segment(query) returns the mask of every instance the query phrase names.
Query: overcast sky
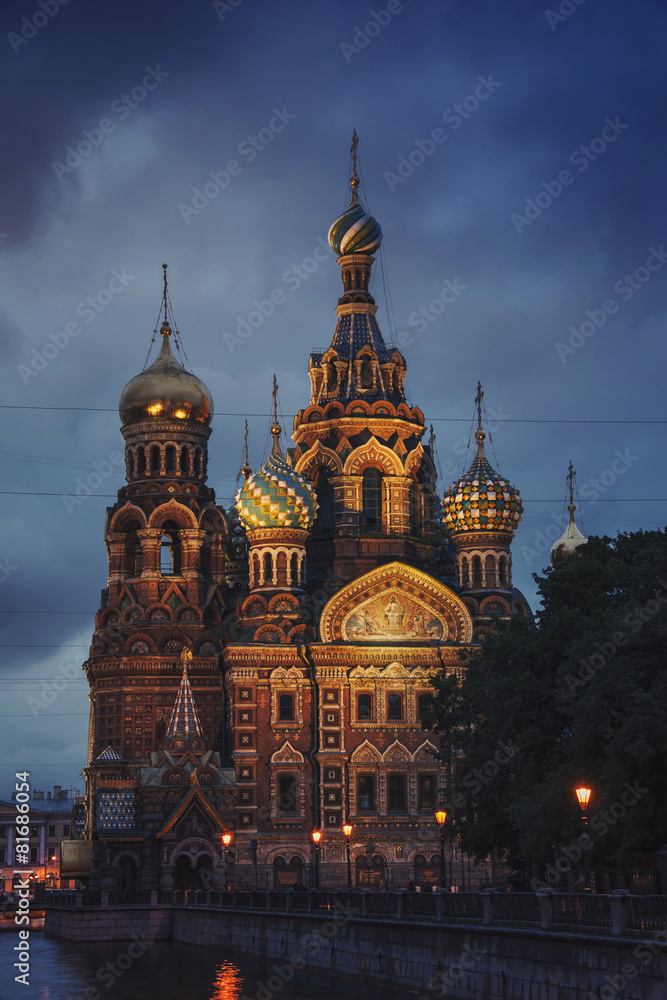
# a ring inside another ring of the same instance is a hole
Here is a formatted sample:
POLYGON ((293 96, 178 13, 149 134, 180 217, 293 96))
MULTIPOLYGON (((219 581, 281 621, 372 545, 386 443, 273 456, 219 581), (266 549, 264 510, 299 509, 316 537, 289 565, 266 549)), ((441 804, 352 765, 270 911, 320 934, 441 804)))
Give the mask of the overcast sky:
POLYGON ((3 454, 1 582, 2 795, 11 790, 14 771, 28 769, 35 788, 82 786, 79 771, 86 761, 87 686, 81 671, 106 575, 104 512, 123 480, 117 401, 123 385, 143 367, 160 303, 163 260, 169 264, 171 298, 189 362, 211 389, 216 407, 208 468, 220 502, 229 504, 240 462, 243 420, 249 409, 254 461, 261 461, 274 371, 286 424, 309 401, 308 354, 330 342, 341 281, 334 257, 320 250, 330 224, 344 207, 352 129, 359 131, 365 200, 383 228, 389 308, 378 261, 373 289, 386 342, 398 341, 407 361, 410 398, 435 426, 443 489, 463 471, 477 379, 482 380, 499 469, 520 488, 526 510, 513 546, 515 582, 535 605, 533 574, 547 563, 546 549, 560 529, 568 461, 576 466, 587 535, 660 527, 665 524, 664 422, 666 227, 665 149, 667 8, 660 0, 560 0, 551 6, 531 0, 419 0, 385 3, 270 0, 163 2, 4 0, 0 35, 4 137, 0 171, 0 231, 3 454), (243 322, 273 294, 279 302, 245 340, 243 322), (76 506, 63 498, 95 472, 101 484, 76 506))

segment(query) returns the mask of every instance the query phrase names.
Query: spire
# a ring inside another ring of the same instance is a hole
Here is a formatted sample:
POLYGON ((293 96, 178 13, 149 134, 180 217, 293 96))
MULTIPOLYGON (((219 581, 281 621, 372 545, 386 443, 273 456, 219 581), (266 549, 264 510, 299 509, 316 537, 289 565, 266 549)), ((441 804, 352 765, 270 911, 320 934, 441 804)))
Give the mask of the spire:
POLYGON ((566 480, 569 496, 569 503, 567 509, 569 513, 569 521, 563 534, 554 543, 551 549, 550 558, 552 566, 561 558, 571 555, 580 546, 587 542, 587 538, 579 529, 575 521, 576 506, 574 502, 574 496, 576 488, 576 472, 570 459, 566 480))
POLYGON ((477 443, 477 452, 468 472, 485 472, 495 473, 485 454, 484 445, 486 434, 482 426, 482 412, 484 393, 481 385, 481 381, 478 380, 475 401, 478 419, 478 425, 474 435, 477 443))
POLYGON ((270 429, 273 439, 272 453, 271 454, 282 458, 282 453, 280 448, 279 439, 282 429, 277 417, 277 401, 278 385, 275 373, 273 379, 273 422, 270 429))
POLYGON ((168 740, 176 736, 204 736, 194 700, 187 673, 187 665, 192 659, 192 652, 185 646, 181 654, 181 661, 183 665, 183 673, 180 686, 177 695, 167 733, 166 738, 168 740))
POLYGON ((246 483, 252 471, 249 463, 248 444, 248 423, 246 418, 245 422, 244 441, 244 463, 241 469, 244 477, 246 483))
POLYGON ((352 194, 350 200, 350 205, 355 205, 359 202, 357 190, 360 182, 357 173, 357 167, 358 157, 357 150, 359 139, 355 129, 353 132, 353 137, 350 149, 352 157, 352 173, 350 179, 350 186, 352 190, 352 194))

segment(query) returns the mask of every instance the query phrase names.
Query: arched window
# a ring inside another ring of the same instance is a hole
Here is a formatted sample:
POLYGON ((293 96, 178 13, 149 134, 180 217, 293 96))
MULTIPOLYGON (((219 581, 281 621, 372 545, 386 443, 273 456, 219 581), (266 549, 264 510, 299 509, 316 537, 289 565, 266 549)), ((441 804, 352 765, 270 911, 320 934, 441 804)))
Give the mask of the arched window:
POLYGON ((418 776, 418 809, 422 812, 431 812, 435 806, 435 780, 433 774, 423 774, 418 776))
POLYGON ((508 583, 508 563, 506 558, 504 555, 500 557, 499 570, 500 582, 501 586, 506 586, 508 583))
POLYGON ((332 471, 323 467, 318 473, 315 485, 318 507, 317 513, 312 526, 312 536, 317 537, 327 537, 333 535, 334 521, 334 488, 331 482, 332 471))
POLYGON ((201 459, 202 457, 200 449, 196 449, 194 459, 194 473, 197 477, 201 475, 201 459))
POLYGON ((486 556, 485 563, 485 584, 487 588, 495 588, 496 579, 495 581, 496 574, 496 562, 493 555, 490 554, 486 556))
POLYGON ((392 774, 388 776, 388 810, 391 812, 402 812, 406 811, 405 791, 405 779, 403 775, 392 774))
POLYGON ((264 585, 271 585, 273 581, 273 564, 272 555, 269 551, 264 554, 264 585))
POLYGON ((188 475, 190 466, 189 457, 189 453, 187 447, 182 447, 180 454, 180 471, 182 475, 188 475))
POLYGON ((418 694, 417 705, 419 722, 423 722, 428 715, 429 715, 431 707, 431 695, 427 693, 418 694))
POLYGON ((163 575, 178 575, 181 571, 181 553, 180 544, 178 536, 178 527, 174 522, 170 521, 163 525, 163 534, 160 545, 160 570, 163 575))
POLYGON ((296 554, 292 554, 291 559, 291 586, 299 586, 301 582, 300 580, 299 563, 298 557, 296 554))
POLYGON ((369 358, 363 358, 360 368, 359 381, 359 387, 363 389, 367 389, 372 387, 372 364, 369 358))
POLYGON ((165 460, 166 458, 165 467, 167 473, 173 473, 175 469, 175 448, 171 445, 167 445, 165 452, 165 460))
POLYGON ((278 777, 278 796, 277 811, 280 813, 293 814, 297 812, 297 781, 296 777, 283 775, 278 777))
POLYGON ((146 470, 146 456, 145 451, 143 447, 139 447, 137 453, 137 475, 143 475, 146 470))
POLYGON ((126 551, 126 575, 131 578, 137 577, 141 575, 143 568, 143 551, 140 540, 137 534, 138 526, 138 522, 133 521, 126 525, 126 541, 125 545, 126 551))
POLYGON ((294 700, 292 694, 281 694, 279 697, 279 720, 284 720, 291 721, 294 717, 294 700))
POLYGON ((131 449, 128 449, 127 454, 126 463, 126 467, 127 475, 128 479, 132 479, 134 475, 134 469, 135 465, 134 460, 134 454, 131 449))
POLYGON ((151 469, 151 473, 155 474, 160 472, 160 451, 159 446, 155 445, 150 448, 151 469))
POLYGON ((472 583, 473 587, 481 587, 481 560, 479 556, 474 556, 472 560, 472 583))
POLYGON ((371 720, 372 716, 372 696, 367 693, 358 694, 357 703, 357 721, 371 720))
POLYGON ((364 471, 362 478, 362 518, 361 533, 376 534, 382 532, 382 476, 379 470, 370 467, 364 471))

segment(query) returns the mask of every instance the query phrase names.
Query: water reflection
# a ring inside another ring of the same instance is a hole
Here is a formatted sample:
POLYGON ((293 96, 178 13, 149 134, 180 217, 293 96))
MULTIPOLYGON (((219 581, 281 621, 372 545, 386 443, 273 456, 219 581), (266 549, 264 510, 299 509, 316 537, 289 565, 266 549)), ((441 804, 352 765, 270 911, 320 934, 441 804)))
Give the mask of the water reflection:
POLYGON ((213 990, 210 995, 210 1000, 239 1000, 242 996, 243 977, 240 969, 229 961, 225 961, 218 967, 213 985, 213 990))
POLYGON ((14 981, 13 963, 16 959, 12 949, 19 941, 13 932, 0 933, 0 999, 5 1000, 170 1000, 260 1000, 269 994, 276 1000, 397 1000, 404 992, 367 986, 352 980, 298 970, 289 981, 279 980, 281 985, 274 990, 273 983, 277 982, 275 966, 283 966, 281 961, 263 963, 221 948, 207 948, 174 942, 160 942, 131 949, 132 942, 90 943, 72 943, 36 932, 30 935, 30 983, 28 987, 14 981), (273 979, 270 990, 266 984, 273 979))

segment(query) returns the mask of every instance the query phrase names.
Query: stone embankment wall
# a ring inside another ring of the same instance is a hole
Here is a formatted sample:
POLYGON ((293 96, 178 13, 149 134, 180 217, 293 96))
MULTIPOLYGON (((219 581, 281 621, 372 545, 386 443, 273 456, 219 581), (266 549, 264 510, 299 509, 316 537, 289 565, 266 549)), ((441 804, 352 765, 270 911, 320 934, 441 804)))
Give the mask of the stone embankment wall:
POLYGON ((351 916, 343 910, 309 914, 227 911, 186 906, 125 906, 47 909, 45 930, 70 940, 89 941, 130 940, 133 935, 151 940, 175 940, 220 951, 221 957, 236 954, 255 957, 269 964, 270 972, 257 991, 258 1000, 269 1000, 291 981, 298 969, 320 970, 399 990, 429 1000, 445 996, 479 1000, 594 1000, 621 997, 625 1000, 664 1000, 667 995, 667 934, 661 932, 632 937, 528 928, 398 921, 351 916))

